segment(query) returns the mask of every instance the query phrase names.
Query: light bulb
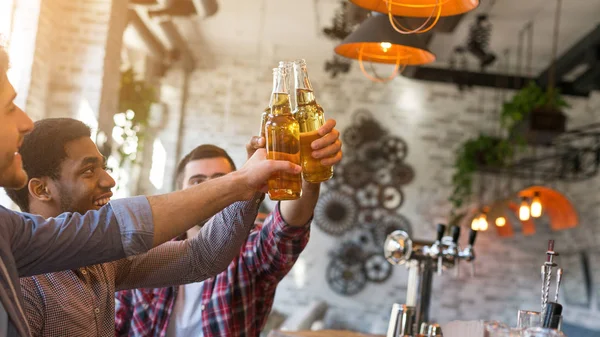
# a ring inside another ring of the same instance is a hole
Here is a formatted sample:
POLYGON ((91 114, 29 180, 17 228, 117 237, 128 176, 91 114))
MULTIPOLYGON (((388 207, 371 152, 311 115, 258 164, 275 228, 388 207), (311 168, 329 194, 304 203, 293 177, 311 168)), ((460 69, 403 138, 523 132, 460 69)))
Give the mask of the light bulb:
POLYGON ((504 217, 500 216, 501 217, 496 218, 495 223, 497 227, 503 227, 506 223, 506 219, 504 217))
POLYGON ((384 52, 386 52, 391 48, 392 44, 388 42, 381 42, 380 45, 384 52))
POLYGON ((542 214, 542 206, 541 201, 539 196, 539 192, 535 192, 531 203, 530 210, 531 216, 535 218, 539 218, 542 214))
POLYGON ((522 221, 526 221, 530 219, 530 208, 526 197, 523 197, 522 200, 519 210, 519 219, 522 221))
POLYGON ((478 231, 480 229, 479 224, 479 219, 480 218, 477 217, 473 218, 471 225, 471 229, 475 231, 478 231))
POLYGON ((482 214, 479 219, 479 230, 484 231, 486 231, 488 228, 487 216, 484 214, 482 214))

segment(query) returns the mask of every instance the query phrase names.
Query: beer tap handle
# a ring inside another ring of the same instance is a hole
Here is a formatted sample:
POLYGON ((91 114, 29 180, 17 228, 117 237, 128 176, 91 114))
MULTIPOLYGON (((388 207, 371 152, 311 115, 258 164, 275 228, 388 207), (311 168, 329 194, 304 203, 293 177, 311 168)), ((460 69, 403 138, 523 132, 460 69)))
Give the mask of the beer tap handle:
POLYGON ((454 244, 458 244, 458 240, 460 235, 460 227, 458 226, 453 226, 451 232, 452 237, 452 241, 454 244))
POLYGON ((446 230, 446 226, 443 224, 438 224, 437 227, 437 233, 436 242, 433 244, 437 246, 437 271, 438 275, 442 275, 443 273, 443 248, 441 242, 443 237, 446 230))
POLYGON ((438 224, 437 227, 437 236, 436 240, 437 242, 441 242, 442 239, 446 230, 446 226, 443 224, 438 224))
POLYGON ((468 245, 471 246, 473 246, 475 242, 477 235, 477 231, 471 229, 469 235, 468 245))

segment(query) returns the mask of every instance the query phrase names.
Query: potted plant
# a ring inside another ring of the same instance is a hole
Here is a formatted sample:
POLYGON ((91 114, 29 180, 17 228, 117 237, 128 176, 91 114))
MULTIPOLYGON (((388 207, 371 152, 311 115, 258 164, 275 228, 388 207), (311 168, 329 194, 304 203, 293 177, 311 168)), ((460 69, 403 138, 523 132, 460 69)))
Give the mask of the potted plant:
POLYGON ((550 144, 555 137, 565 131, 566 127, 566 117, 561 108, 569 107, 568 103, 561 97, 559 90, 552 87, 545 91, 533 81, 517 92, 511 101, 504 103, 501 115, 501 120, 503 127, 509 131, 509 138, 518 142, 525 142, 529 144, 542 145, 550 144))
POLYGON ((457 210, 462 207, 465 201, 472 193, 473 174, 479 169, 486 167, 500 167, 506 165, 514 152, 514 145, 508 140, 497 137, 481 134, 475 138, 471 138, 464 142, 458 150, 454 166, 455 172, 452 178, 453 192, 449 199, 453 205, 453 209, 457 210))

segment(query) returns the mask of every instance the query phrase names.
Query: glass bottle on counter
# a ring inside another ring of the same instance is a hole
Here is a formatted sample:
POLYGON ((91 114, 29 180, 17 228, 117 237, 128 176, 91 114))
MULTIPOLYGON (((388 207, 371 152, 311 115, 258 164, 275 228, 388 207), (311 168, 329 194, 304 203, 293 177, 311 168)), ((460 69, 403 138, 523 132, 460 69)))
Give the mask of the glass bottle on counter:
MULTIPOLYGON (((277 160, 286 160, 296 164, 300 165, 300 150, 299 125, 292 114, 287 77, 291 75, 286 71, 285 67, 273 68, 273 89, 270 104, 271 110, 267 118, 265 125, 266 146, 268 159, 277 160)), ((271 200, 291 200, 300 198, 302 193, 302 178, 301 174, 294 174, 278 172, 273 175, 268 181, 268 192, 271 200)))
POLYGON ((319 159, 312 157, 312 152, 311 143, 315 140, 319 139, 318 129, 325 123, 324 112, 322 108, 316 101, 313 89, 309 79, 305 60, 301 59, 294 62, 294 72, 296 93, 297 109, 295 112, 295 117, 299 124, 300 131, 301 160, 303 169, 302 176, 307 182, 316 183, 322 182, 330 179, 333 175, 333 167, 322 165, 319 159))

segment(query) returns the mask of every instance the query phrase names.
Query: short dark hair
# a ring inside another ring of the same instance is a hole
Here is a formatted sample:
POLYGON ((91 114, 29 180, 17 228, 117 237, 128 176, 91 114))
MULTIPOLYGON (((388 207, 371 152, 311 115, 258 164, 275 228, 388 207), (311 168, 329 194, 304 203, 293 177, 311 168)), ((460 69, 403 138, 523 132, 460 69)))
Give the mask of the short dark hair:
MULTIPOLYGON (((80 121, 70 118, 48 118, 35 122, 33 131, 25 136, 20 151, 22 158, 24 170, 27 172, 29 179, 34 178, 48 177, 56 179, 60 178, 60 173, 61 165, 67 157, 65 147, 68 142, 84 137, 91 137, 91 130, 87 125, 80 121)), ((23 188, 18 190, 12 189, 6 189, 7 194, 20 208, 23 212, 29 212, 29 193, 27 185, 23 188)))
POLYGON ((183 185, 183 175, 186 165, 191 161, 203 159, 218 158, 224 158, 228 161, 231 166, 231 168, 234 172, 236 170, 236 166, 232 159, 227 152, 223 149, 217 146, 210 144, 205 144, 199 146, 194 149, 183 158, 179 163, 177 167, 176 172, 175 179, 177 188, 181 188, 183 185))

